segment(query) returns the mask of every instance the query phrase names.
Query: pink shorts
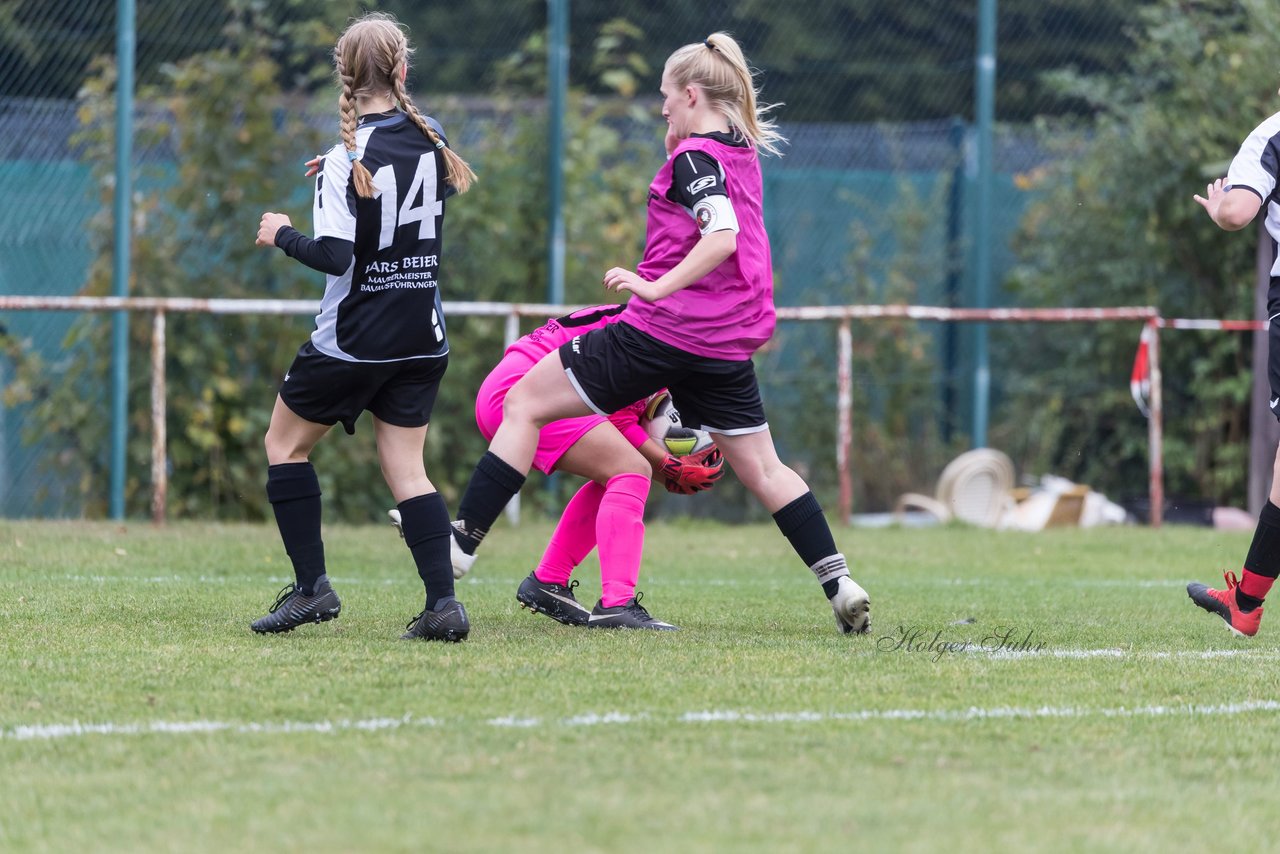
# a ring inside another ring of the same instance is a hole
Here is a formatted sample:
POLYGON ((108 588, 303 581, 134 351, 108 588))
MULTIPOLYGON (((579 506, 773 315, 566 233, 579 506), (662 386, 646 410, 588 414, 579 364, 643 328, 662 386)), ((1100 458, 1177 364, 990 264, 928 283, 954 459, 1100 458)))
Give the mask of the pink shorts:
MULTIPOLYGON (((479 389, 476 402, 476 420, 480 431, 487 440, 491 440, 502 421, 503 402, 507 393, 527 372, 533 365, 528 357, 518 353, 507 354, 488 375, 479 389)), ((553 422, 542 428, 532 465, 542 473, 551 474, 560 458, 591 429, 609 420, 593 414, 553 422)))

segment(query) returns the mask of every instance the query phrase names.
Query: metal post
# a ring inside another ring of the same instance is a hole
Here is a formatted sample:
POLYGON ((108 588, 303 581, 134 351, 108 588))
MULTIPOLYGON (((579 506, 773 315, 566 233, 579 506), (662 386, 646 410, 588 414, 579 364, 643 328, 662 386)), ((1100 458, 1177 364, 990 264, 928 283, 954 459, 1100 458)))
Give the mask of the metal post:
POLYGON ((154 523, 160 525, 165 522, 167 503, 167 419, 165 362, 166 346, 166 313, 162 310, 156 310, 153 319, 151 358, 151 397, 152 431, 151 476, 153 486, 152 517, 154 523))
MULTIPOLYGON (((948 138, 956 158, 948 195, 946 233, 946 257, 950 259, 964 258, 960 249, 962 242, 963 204, 965 177, 965 141, 968 129, 964 121, 957 116, 952 122, 948 138)), ((950 443, 955 422, 959 351, 956 324, 945 324, 942 330, 941 386, 942 398, 940 434, 944 444, 950 443)), ((944 281, 944 305, 950 309, 961 306, 962 266, 951 262, 946 271, 944 281)))
POLYGON ((840 520, 846 525, 850 521, 853 503, 852 453, 852 421, 851 417, 852 401, 852 359, 851 326, 850 319, 841 320, 838 330, 838 363, 837 367, 838 403, 838 430, 837 461, 839 481, 840 520))
MULTIPOLYGON (((117 296, 128 296, 129 288, 131 245, 131 200, 132 186, 131 157, 135 48, 135 0, 118 0, 117 28, 116 151, 114 201, 114 226, 113 293, 117 296)), ((110 492, 110 517, 116 520, 124 519, 126 467, 129 321, 127 311, 118 311, 113 315, 112 330, 112 361, 110 492)))
MULTIPOLYGON (((991 222, 992 198, 992 128, 994 116, 996 56, 996 0, 978 0, 978 41, 976 61, 976 130, 977 166, 974 245, 975 309, 989 308, 992 271, 991 222)), ((990 396, 990 371, 988 347, 988 327, 980 322, 975 329, 975 361, 972 442, 975 447, 986 447, 990 396)))
POLYGON ((564 141, 569 52, 568 35, 569 0, 548 0, 548 148, 549 152, 548 177, 548 302, 556 305, 564 303, 565 251, 565 227, 563 209, 564 181, 564 141))
POLYGON ((1150 395, 1149 410, 1149 482, 1150 522, 1153 528, 1162 526, 1164 496, 1163 473, 1162 375, 1159 358, 1159 317, 1148 321, 1152 333, 1148 346, 1150 395))

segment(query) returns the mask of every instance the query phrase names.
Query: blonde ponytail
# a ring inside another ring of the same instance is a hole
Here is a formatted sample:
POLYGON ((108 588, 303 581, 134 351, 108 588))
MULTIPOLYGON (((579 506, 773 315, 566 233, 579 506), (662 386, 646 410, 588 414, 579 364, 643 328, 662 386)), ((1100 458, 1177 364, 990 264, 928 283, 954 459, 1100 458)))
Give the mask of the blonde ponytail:
POLYGON ((703 42, 686 45, 675 51, 667 60, 666 69, 677 86, 697 85, 704 91, 717 111, 723 115, 736 132, 759 149, 776 156, 782 156, 780 146, 787 141, 777 128, 775 121, 767 115, 780 104, 759 104, 752 71, 737 41, 723 31, 710 34, 703 42))

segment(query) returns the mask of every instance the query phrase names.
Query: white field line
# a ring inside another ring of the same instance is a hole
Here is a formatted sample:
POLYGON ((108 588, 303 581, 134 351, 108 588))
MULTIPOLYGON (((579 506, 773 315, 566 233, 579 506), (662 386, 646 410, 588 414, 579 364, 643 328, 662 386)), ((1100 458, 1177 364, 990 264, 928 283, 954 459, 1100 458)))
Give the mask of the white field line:
MULTIPOLYGON (((626 725, 649 720, 667 725, 776 724, 889 721, 967 722, 977 720, 1032 720, 1047 719, 1205 717, 1280 712, 1280 700, 1256 700, 1225 704, 1199 705, 1195 704, 1097 708, 1066 706, 964 708, 960 709, 870 709, 845 712, 757 712, 738 710, 708 710, 669 715, 618 712, 581 714, 563 718, 506 716, 487 719, 482 723, 497 729, 564 728, 626 725)), ((19 725, 0 731, 0 741, 46 741, 88 736, 191 735, 220 733, 241 734, 333 733, 347 731, 371 732, 409 728, 455 727, 458 723, 431 717, 404 716, 399 718, 372 718, 363 720, 258 722, 237 723, 220 721, 154 721, 143 723, 80 723, 19 725)))
MULTIPOLYGON (((913 583, 937 586, 976 586, 1026 584, 1041 586, 1078 588, 1184 588, 1190 579, 1048 579, 1027 577, 1023 578, 932 578, 913 583)), ((84 574, 69 574, 56 578, 40 577, 11 584, 65 582, 103 584, 107 583, 142 584, 216 584, 243 583, 286 584, 295 580, 292 576, 264 575, 216 576, 175 574, 147 576, 84 574)), ((751 581, 718 578, 663 578, 660 571, 648 573, 659 584, 676 587, 741 587, 746 588, 773 587, 787 583, 787 579, 770 577, 751 581)), ((330 576, 335 585, 391 585, 417 579, 411 564, 406 564, 404 575, 388 578, 330 576)), ((458 583, 518 585, 520 578, 468 575, 458 583)), ((595 577, 597 573, 593 567, 580 575, 595 577)))

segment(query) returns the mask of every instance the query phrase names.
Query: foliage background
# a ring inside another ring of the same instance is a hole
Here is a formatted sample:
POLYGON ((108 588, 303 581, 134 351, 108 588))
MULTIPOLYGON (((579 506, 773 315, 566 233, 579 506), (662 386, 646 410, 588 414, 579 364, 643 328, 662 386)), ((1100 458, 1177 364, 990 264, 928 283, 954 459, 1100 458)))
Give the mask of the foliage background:
MULTIPOLYGON (((765 163, 780 305, 886 302, 966 304, 971 286, 973 60, 977 3, 823 0, 796 11, 761 2, 616 4, 572 2, 569 127, 567 300, 599 302, 598 271, 635 259, 641 245, 643 193, 660 149, 655 80, 669 50, 719 27, 742 40, 793 143, 784 159, 765 163)), ((544 301, 546 213, 545 4, 530 2, 309 4, 290 0, 225 0, 193 7, 173 0, 139 0, 134 295, 318 297, 317 276, 251 246, 259 212, 280 207, 305 224, 310 202, 300 163, 335 134, 329 49, 348 16, 373 7, 396 13, 418 46, 409 86, 482 175, 473 192, 449 204, 446 299, 544 301)), ((1254 240, 1218 232, 1189 197, 1224 166, 1247 131, 1275 108, 1278 12, 1259 0, 1125 3, 1112 0, 1005 1, 999 4, 997 98, 997 303, 1029 305, 1157 304, 1167 316, 1250 316, 1254 240)), ((0 1, 0 120, 17 144, 0 162, 11 203, 0 215, 0 293, 105 293, 110 289, 114 0, 0 1)), ((1024 474, 1063 473, 1121 498, 1145 490, 1146 428, 1126 393, 1137 328, 1100 326, 991 327, 994 391, 990 443, 1011 453, 1024 474)), ((170 512, 181 517, 263 518, 261 439, 277 379, 310 329, 309 318, 169 317, 170 512)), ((106 504, 107 317, 17 313, 7 315, 0 438, 0 507, 5 515, 102 515, 106 504)), ((972 330, 925 324, 865 324, 855 328, 855 505, 883 510, 901 491, 927 489, 943 464, 966 445, 972 330)), ((1248 337, 1184 333, 1164 347, 1168 491, 1241 505, 1247 472, 1248 337)), ((782 323, 775 343, 757 359, 779 448, 828 503, 834 499, 834 328, 782 323)), ((428 470, 452 502, 483 445, 471 426, 473 393, 502 348, 500 321, 455 317, 449 329, 456 346, 428 445, 428 470)), ((367 429, 323 442, 315 457, 334 518, 375 519, 386 501, 367 429)), ((132 322, 128 512, 144 514, 149 503, 148 321, 139 315, 132 322)), ((757 510, 729 483, 702 501, 657 509, 747 519, 757 510)), ((528 492, 534 503, 554 507, 570 483, 528 492)))

